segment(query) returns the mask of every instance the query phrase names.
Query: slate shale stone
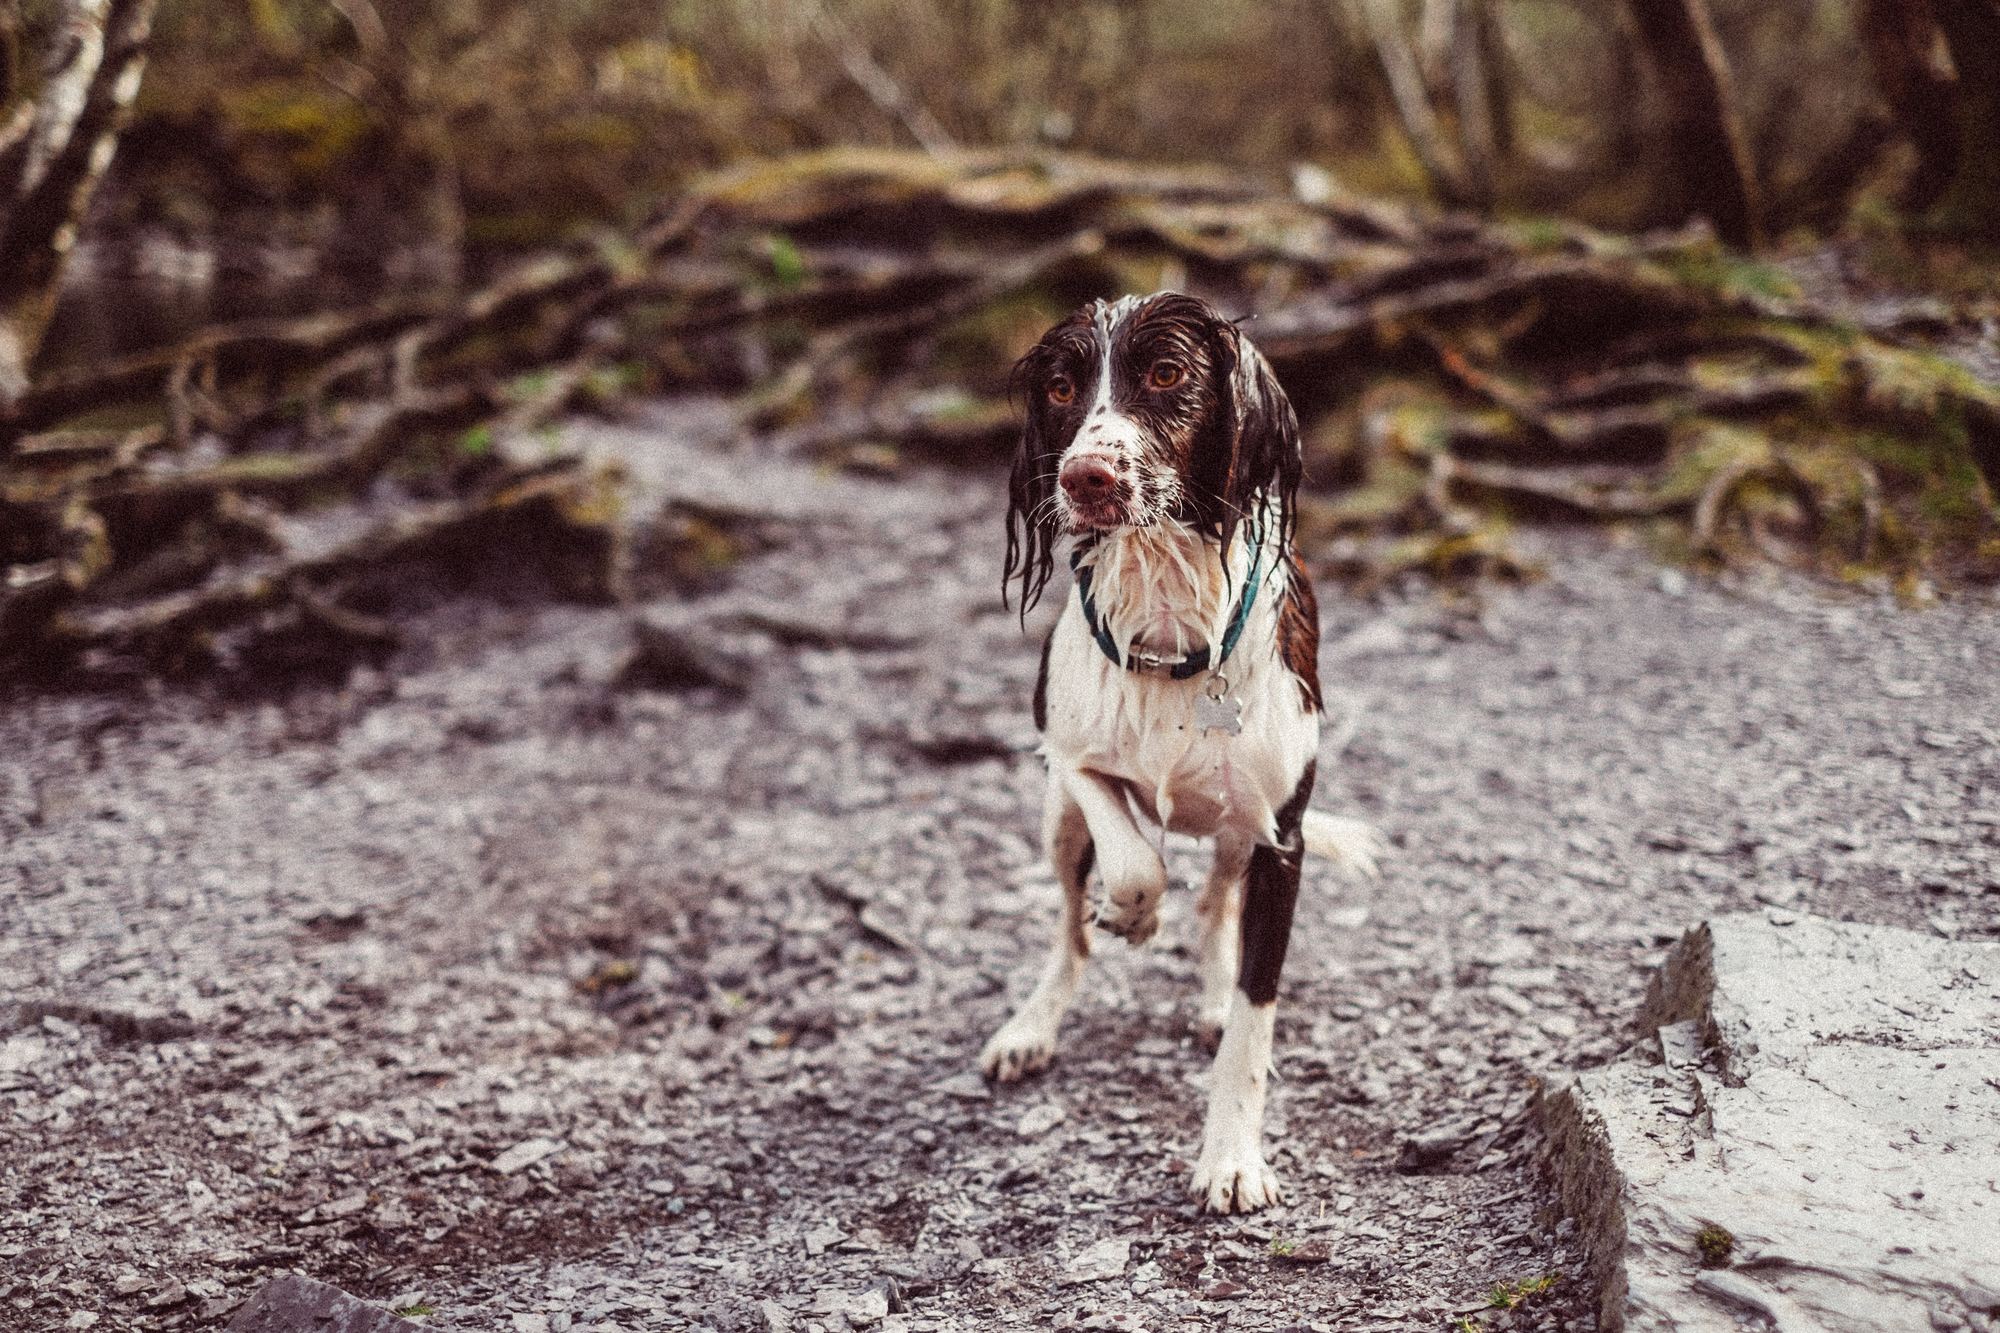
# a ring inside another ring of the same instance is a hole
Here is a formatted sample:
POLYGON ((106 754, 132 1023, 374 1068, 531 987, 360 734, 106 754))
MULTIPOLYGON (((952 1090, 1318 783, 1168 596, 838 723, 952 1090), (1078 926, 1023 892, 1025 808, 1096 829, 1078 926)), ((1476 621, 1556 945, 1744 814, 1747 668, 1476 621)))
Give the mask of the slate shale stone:
POLYGON ((422 1327, 328 1285, 297 1275, 285 1275, 266 1283, 237 1313, 228 1326, 229 1333, 414 1333, 422 1327))
POLYGON ((1603 1330, 1739 1330, 1744 1319, 1781 1330, 2000 1330, 2000 947, 1776 912, 1719 917, 1684 936, 1653 981, 1641 1021, 1646 1037, 1618 1063, 1551 1084, 1541 1100, 1555 1176, 1589 1248, 1603 1330))
POLYGON ((619 669, 614 685, 622 689, 674 691, 702 688, 715 688, 734 698, 744 695, 755 672, 754 660, 747 653, 733 652, 713 641, 705 641, 695 628, 641 618, 633 624, 633 649, 619 669))

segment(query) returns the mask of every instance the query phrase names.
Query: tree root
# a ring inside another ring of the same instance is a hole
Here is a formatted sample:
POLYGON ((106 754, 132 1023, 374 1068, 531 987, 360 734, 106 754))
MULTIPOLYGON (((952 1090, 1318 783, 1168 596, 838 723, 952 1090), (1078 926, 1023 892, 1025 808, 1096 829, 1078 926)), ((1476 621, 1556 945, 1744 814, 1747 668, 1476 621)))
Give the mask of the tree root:
POLYGON ((1496 567, 1489 509, 1569 520, 1682 522, 1695 548, 1720 552, 1746 497, 1789 489, 1813 531, 1861 534, 1825 548, 1827 559, 1913 562, 1939 573, 1991 541, 2000 465, 2000 395, 1916 346, 1920 322, 1899 321, 1888 342, 1839 310, 1813 307, 1697 232, 1618 240, 1568 226, 1485 227, 1310 190, 1307 202, 1232 175, 1017 153, 838 152, 746 164, 702 181, 628 242, 529 262, 459 300, 218 327, 160 351, 41 379, 0 416, 0 662, 109 650, 157 660, 282 612, 344 642, 382 644, 391 632, 339 598, 346 571, 380 567, 443 539, 491 539, 503 511, 603 538, 587 595, 616 595, 629 549, 602 497, 609 480, 587 476, 543 435, 549 421, 624 386, 670 385, 741 395, 747 428, 777 432, 783 446, 855 463, 888 461, 868 445, 940 459, 991 458, 1013 447, 1005 368, 1046 322, 1086 297, 1182 279, 1232 312, 1260 316, 1249 331, 1278 368, 1315 442, 1309 470, 1410 498, 1380 508, 1385 529, 1445 543, 1417 564, 1496 567), (1785 463, 1690 461, 1706 431, 1729 425, 1834 453, 1818 489, 1785 463), (326 506, 393 510, 336 552, 288 556, 287 531, 326 506), (1385 375, 1424 397, 1421 423, 1385 433, 1343 425, 1385 375))
MULTIPOLYGON (((200 586, 121 605, 54 616, 45 635, 45 648, 71 658, 88 650, 136 656, 147 661, 183 660, 194 643, 276 608, 294 605, 348 639, 365 642, 393 641, 395 631, 385 623, 339 605, 334 588, 369 572, 397 572, 455 548, 480 545, 490 536, 516 533, 522 518, 563 527, 589 544, 615 547, 622 539, 614 525, 590 516, 599 504, 599 481, 567 466, 493 485, 471 498, 416 506, 388 517, 326 550, 268 555, 247 571, 212 579, 200 586)), ((613 587, 598 587, 598 596, 614 596, 613 587)))

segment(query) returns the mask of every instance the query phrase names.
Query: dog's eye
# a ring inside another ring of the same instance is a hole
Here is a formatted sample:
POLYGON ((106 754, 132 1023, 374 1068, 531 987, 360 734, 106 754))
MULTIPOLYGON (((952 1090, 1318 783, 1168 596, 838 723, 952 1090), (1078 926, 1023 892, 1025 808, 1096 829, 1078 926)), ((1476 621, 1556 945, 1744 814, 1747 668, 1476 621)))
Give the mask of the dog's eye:
POLYGON ((1059 404, 1068 404, 1075 396, 1075 384, 1066 376, 1058 375, 1051 379, 1047 387, 1047 396, 1053 402, 1059 404))
POLYGON ((1186 371, 1180 364, 1166 359, 1153 364, 1148 374, 1148 381, 1152 388, 1162 390, 1171 389, 1182 383, 1186 376, 1186 371))

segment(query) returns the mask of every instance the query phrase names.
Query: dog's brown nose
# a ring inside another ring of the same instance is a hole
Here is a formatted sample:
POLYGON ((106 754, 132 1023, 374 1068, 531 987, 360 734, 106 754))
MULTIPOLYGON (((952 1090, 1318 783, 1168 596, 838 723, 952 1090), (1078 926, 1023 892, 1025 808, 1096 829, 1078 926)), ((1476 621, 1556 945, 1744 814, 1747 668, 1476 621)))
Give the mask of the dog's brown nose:
POLYGON ((1108 462, 1097 458, 1076 458, 1065 464, 1060 473, 1060 482, 1064 490, 1073 501, 1090 504, 1101 503, 1111 498, 1116 485, 1117 475, 1108 462))

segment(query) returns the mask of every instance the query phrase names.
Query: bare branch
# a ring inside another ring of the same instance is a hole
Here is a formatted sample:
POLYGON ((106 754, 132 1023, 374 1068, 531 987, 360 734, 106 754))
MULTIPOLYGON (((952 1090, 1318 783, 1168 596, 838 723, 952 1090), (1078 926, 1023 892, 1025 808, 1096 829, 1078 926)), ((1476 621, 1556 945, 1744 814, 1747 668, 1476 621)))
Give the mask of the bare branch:
POLYGON ((1398 18, 1396 0, 1351 0, 1357 7, 1373 43, 1405 136, 1440 199, 1449 204, 1461 203, 1467 196, 1459 175, 1446 150, 1444 138, 1418 63, 1398 18))
POLYGON ((957 152, 959 145, 937 120, 880 65, 857 35, 821 0, 814 0, 809 9, 809 18, 817 34, 825 41, 851 80, 882 110, 902 123, 921 147, 934 156, 957 152))

